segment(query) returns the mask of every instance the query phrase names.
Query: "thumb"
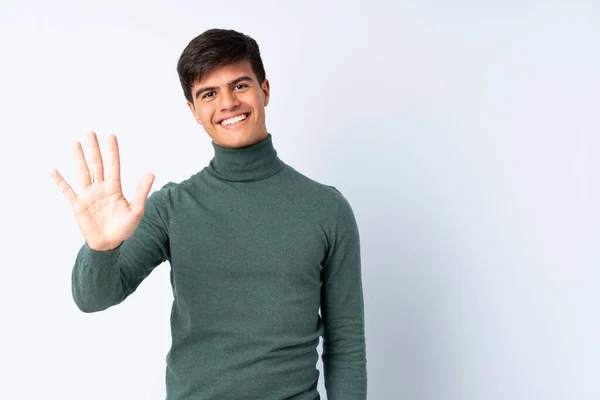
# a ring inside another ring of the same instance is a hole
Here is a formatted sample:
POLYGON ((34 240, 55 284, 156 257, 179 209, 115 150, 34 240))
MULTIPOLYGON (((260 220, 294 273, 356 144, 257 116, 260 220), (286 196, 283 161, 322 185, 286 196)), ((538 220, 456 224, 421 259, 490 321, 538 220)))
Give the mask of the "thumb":
POLYGON ((150 173, 145 175, 139 182, 136 189, 133 200, 130 205, 131 209, 135 212, 139 214, 143 214, 145 207, 145 203, 155 178, 154 174, 150 173))

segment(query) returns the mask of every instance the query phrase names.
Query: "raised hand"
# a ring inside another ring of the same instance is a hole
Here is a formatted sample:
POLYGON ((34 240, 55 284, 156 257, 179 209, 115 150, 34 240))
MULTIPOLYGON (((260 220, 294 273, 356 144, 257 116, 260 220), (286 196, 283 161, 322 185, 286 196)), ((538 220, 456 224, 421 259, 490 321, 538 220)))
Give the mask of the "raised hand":
POLYGON ((71 205, 79 228, 90 248, 100 251, 113 249, 117 247, 126 239, 133 235, 139 224, 144 213, 145 203, 154 180, 155 176, 151 173, 144 175, 138 184, 133 200, 130 204, 123 195, 122 191, 120 173, 120 159, 117 139, 115 135, 110 135, 108 139, 109 149, 109 179, 104 180, 104 167, 98 142, 95 132, 89 131, 88 136, 89 149, 91 157, 91 175, 83 153, 81 143, 77 141, 73 143, 74 155, 82 189, 81 194, 77 194, 56 169, 51 170, 51 175, 71 205))

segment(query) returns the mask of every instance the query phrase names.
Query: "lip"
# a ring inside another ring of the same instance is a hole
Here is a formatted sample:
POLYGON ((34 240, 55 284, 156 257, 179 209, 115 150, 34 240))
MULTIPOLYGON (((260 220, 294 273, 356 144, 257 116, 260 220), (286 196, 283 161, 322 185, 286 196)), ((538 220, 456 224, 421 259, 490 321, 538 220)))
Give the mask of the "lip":
POLYGON ((237 122, 233 124, 224 126, 219 121, 219 125, 222 129, 231 130, 237 129, 239 127, 243 126, 250 118, 251 113, 247 112, 249 113, 242 113, 235 115, 234 116, 222 119, 221 121, 237 116, 244 114, 248 115, 247 116, 244 120, 237 122))

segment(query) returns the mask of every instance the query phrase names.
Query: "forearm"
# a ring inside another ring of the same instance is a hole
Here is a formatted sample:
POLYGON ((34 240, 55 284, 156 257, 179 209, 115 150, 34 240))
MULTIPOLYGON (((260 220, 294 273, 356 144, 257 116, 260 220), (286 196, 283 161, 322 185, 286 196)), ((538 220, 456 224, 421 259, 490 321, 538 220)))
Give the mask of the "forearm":
POLYGON ((95 251, 85 244, 79 250, 72 273, 72 293, 74 301, 80 310, 87 313, 95 312, 104 310, 123 301, 124 297, 124 293, 122 280, 118 262, 120 248, 108 251, 95 251))
POLYGON ((365 347, 364 325, 362 317, 339 321, 337 332, 328 334, 324 339, 323 351, 324 379, 328 400, 365 400, 367 396, 366 345, 365 347))

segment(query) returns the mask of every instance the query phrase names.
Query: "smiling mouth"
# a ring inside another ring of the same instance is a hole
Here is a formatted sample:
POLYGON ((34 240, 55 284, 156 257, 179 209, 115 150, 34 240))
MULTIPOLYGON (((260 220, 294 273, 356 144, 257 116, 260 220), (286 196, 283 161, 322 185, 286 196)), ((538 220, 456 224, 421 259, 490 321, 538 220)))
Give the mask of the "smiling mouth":
POLYGON ((248 119, 249 115, 249 113, 244 113, 235 117, 229 118, 222 121, 221 121, 220 125, 224 127, 229 128, 235 127, 242 124, 242 123, 248 119))

